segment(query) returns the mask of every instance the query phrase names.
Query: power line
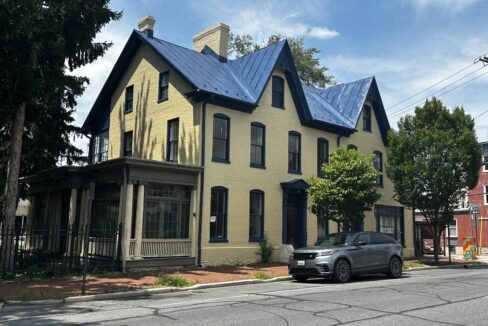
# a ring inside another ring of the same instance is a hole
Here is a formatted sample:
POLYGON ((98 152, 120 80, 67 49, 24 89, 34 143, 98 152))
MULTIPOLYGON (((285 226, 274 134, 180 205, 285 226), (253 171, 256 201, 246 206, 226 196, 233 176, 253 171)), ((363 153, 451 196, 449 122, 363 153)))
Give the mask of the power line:
POLYGON ((443 79, 431 86, 422 90, 415 94, 391 106, 387 109, 389 110, 399 105, 400 104, 405 102, 413 98, 438 85, 443 82, 460 73, 464 71, 477 63, 477 61, 474 61, 473 63, 461 69, 454 73, 443 79))
MULTIPOLYGON (((483 66, 478 69, 466 75, 451 83, 432 93, 398 110, 389 114, 388 114, 390 118, 406 112, 412 109, 412 105, 414 108, 416 104, 420 102, 429 98, 430 97, 451 86, 482 69, 487 66, 483 66)), ((488 73, 488 71, 475 77, 449 90, 438 95, 438 97, 439 97, 452 91, 488 73)))
POLYGON ((483 112, 474 118, 474 120, 478 119, 479 118, 485 114, 488 113, 488 110, 487 110, 483 112))

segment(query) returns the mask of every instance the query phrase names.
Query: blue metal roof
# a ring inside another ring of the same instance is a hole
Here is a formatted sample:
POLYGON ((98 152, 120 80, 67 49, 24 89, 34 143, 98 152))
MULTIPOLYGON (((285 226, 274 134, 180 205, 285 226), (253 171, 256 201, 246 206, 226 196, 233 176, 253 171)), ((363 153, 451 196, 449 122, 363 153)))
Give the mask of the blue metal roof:
POLYGON ((374 77, 369 77, 364 79, 344 84, 334 86, 323 89, 302 85, 313 119, 343 126, 347 128, 354 129, 371 86, 374 77))
POLYGON ((207 46, 200 53, 148 35, 142 32, 134 31, 122 52, 98 97, 83 126, 87 129, 97 129, 110 101, 111 96, 126 68, 141 43, 145 43, 153 49, 196 90, 187 94, 194 99, 210 101, 234 108, 238 108, 237 104, 246 108, 242 110, 250 113, 257 106, 274 69, 278 66, 284 70, 302 124, 336 133, 348 135, 353 132, 364 102, 369 95, 379 102, 382 112, 378 112, 386 121, 382 126, 389 128, 374 77, 370 77, 360 80, 323 89, 301 85, 287 41, 282 41, 235 60, 228 60, 220 57, 207 46), (374 93, 370 92, 374 85, 374 93))

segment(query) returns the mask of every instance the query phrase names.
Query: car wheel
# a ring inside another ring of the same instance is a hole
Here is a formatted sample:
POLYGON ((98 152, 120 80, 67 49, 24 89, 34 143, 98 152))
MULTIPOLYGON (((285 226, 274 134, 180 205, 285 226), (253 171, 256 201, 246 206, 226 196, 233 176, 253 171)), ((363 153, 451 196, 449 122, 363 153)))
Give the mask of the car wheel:
POLYGON ((334 271, 333 276, 334 280, 337 282, 343 283, 348 281, 351 277, 351 267, 348 261, 344 259, 339 259, 336 263, 334 267, 334 271))
POLYGON ((396 257, 392 257, 389 264, 389 268, 387 273, 388 277, 393 278, 399 278, 402 274, 402 262, 400 258, 396 257))
POLYGON ((307 276, 295 275, 292 276, 296 281, 301 282, 305 282, 308 278, 307 276))

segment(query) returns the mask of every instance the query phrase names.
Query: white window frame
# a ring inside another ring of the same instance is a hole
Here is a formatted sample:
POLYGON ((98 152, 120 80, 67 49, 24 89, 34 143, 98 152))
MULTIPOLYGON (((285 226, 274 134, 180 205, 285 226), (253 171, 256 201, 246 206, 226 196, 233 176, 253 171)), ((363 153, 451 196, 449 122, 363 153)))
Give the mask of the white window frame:
POLYGON ((483 191, 484 205, 488 205, 488 184, 485 184, 483 187, 483 191))
MULTIPOLYGON (((446 229, 446 237, 448 237, 452 239, 454 238, 458 238, 458 230, 457 219, 454 219, 456 232, 454 236, 452 232, 451 231, 449 236, 449 231, 448 233, 446 229)), ((449 223, 448 225, 449 229, 451 226, 449 223)))
POLYGON ((483 172, 488 172, 488 153, 484 153, 482 157, 483 168, 482 169, 483 172))

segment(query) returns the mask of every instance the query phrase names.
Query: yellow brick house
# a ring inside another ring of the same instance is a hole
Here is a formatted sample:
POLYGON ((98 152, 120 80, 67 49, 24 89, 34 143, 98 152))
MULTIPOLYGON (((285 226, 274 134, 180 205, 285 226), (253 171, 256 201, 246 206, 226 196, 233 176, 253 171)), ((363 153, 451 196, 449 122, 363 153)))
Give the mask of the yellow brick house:
POLYGON ((338 146, 354 147, 362 153, 375 154, 381 198, 358 229, 373 230, 390 233, 405 245, 405 256, 413 256, 412 213, 393 199, 393 184, 383 175, 389 125, 374 77, 322 89, 301 85, 288 44, 285 40, 235 60, 227 59, 229 27, 221 23, 195 35, 192 50, 159 39, 153 35, 154 18, 148 16, 139 21, 139 30, 134 30, 94 104, 83 126, 90 139, 89 165, 79 167, 58 167, 24 179, 30 184, 32 203, 29 218, 57 223, 101 225, 123 223, 123 259, 128 267, 192 264, 200 265, 257 261, 258 243, 266 233, 275 247, 275 260, 285 245, 302 246, 313 243, 323 234, 338 230, 335 224, 322 225, 310 211, 306 191, 306 177, 320 174, 320 167, 338 146))

